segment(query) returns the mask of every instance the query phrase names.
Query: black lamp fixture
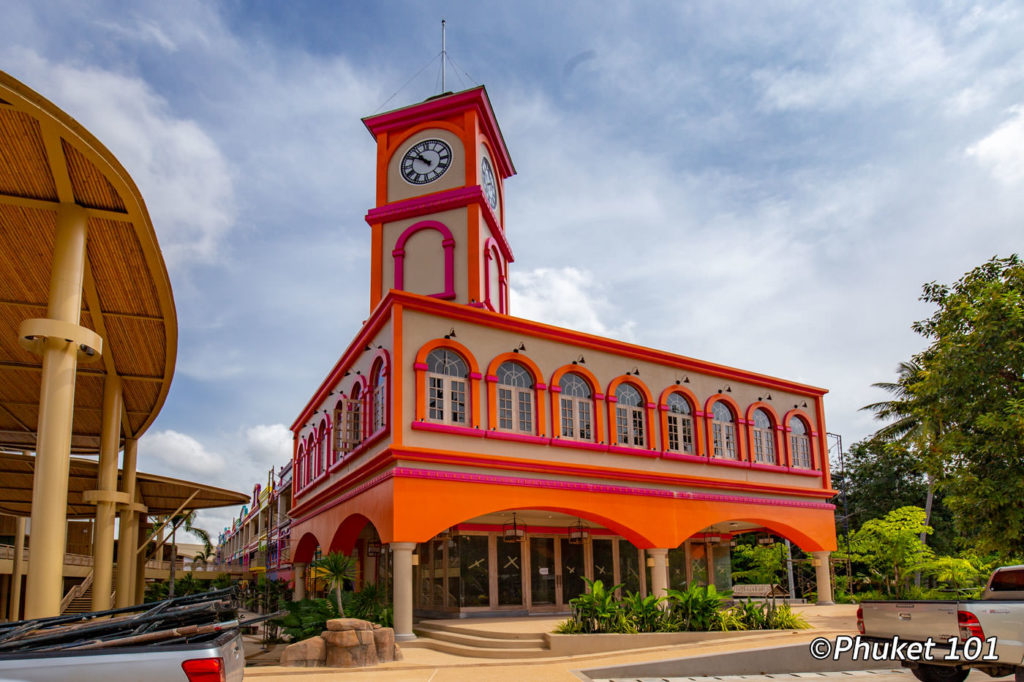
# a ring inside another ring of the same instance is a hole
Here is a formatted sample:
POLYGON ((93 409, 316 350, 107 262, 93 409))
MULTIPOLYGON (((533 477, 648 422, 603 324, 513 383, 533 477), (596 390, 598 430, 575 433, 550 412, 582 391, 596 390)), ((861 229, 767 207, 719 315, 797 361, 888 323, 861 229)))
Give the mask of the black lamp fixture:
POLYGON ((372 349, 370 345, 368 343, 364 348, 364 352, 368 352, 372 351, 372 349))
POLYGON ((526 350, 525 344, 521 342, 519 345, 514 348, 512 352, 514 353, 525 352, 526 350))
POLYGON ((629 375, 639 376, 639 371, 638 367, 634 367, 633 369, 626 373, 629 375))
POLYGON ((567 531, 569 544, 578 545, 584 544, 590 537, 590 532, 588 528, 583 525, 581 519, 578 519, 576 524, 568 526, 567 531))
POLYGON ((513 518, 511 522, 503 524, 503 538, 506 543, 522 543, 525 539, 527 531, 526 525, 517 523, 516 513, 513 511, 513 518))
POLYGON ((572 361, 573 366, 574 365, 581 364, 585 364, 585 360, 583 355, 580 355, 577 359, 572 361))
POLYGON ((456 338, 456 334, 454 328, 451 328, 449 332, 443 336, 445 339, 449 339, 456 338))
POLYGON ((802 408, 805 408, 805 410, 808 406, 807 402, 805 400, 802 404, 802 408))

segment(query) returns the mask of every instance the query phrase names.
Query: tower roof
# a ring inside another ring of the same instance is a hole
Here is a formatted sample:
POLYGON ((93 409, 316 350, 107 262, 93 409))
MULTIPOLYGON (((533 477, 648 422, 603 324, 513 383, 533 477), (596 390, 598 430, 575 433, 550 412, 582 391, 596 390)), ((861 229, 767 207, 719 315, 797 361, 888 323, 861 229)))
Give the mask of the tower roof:
POLYGON ((481 129, 494 145, 494 156, 498 171, 504 179, 516 173, 515 169, 507 149, 504 138, 496 119, 485 87, 481 86, 453 93, 447 93, 429 98, 423 102, 366 117, 362 119, 367 128, 376 140, 381 133, 402 128, 406 129, 417 124, 445 117, 468 110, 476 110, 481 129))

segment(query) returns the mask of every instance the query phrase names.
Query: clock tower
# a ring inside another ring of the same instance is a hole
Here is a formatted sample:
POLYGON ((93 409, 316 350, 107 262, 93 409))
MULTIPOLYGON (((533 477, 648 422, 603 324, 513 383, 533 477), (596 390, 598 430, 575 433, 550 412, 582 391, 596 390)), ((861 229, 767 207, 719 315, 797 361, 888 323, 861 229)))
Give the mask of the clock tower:
POLYGON ((508 311, 507 265, 514 259, 505 234, 504 181, 515 172, 484 86, 467 90, 435 96, 422 103, 365 118, 364 123, 377 141, 376 206, 365 215, 372 232, 372 254, 370 308, 374 309, 391 288, 488 309, 506 315, 508 311))

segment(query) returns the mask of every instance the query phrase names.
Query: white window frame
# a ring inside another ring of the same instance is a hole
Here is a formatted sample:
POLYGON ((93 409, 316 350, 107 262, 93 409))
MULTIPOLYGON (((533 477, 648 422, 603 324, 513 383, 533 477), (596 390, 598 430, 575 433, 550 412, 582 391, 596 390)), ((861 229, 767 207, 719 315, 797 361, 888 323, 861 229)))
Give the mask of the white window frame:
POLYGON ((646 409, 643 395, 634 385, 627 383, 622 383, 616 389, 616 441, 618 445, 627 447, 642 448, 647 448, 646 433, 646 409), (624 396, 632 400, 632 396, 625 395, 629 391, 635 392, 637 405, 623 401, 624 396))
POLYGON ((430 422, 455 426, 469 426, 470 400, 470 390, 468 378, 468 365, 458 353, 446 348, 438 348, 430 352, 427 357, 427 363, 430 367, 426 373, 426 419, 430 422), (457 371, 460 365, 465 374, 461 375, 447 373, 457 371), (439 352, 450 354, 452 358, 434 355, 439 352), (462 410, 456 410, 454 406, 459 406, 462 410))
POLYGON ((666 404, 669 408, 666 414, 666 433, 667 437, 666 450, 686 454, 695 454, 694 422, 690 403, 679 393, 671 393, 666 400, 666 404))
POLYGON ((712 407, 713 454, 714 458, 733 460, 738 460, 736 418, 732 410, 724 402, 718 401, 712 407), (729 421, 720 420, 721 414, 718 410, 719 406, 729 414, 729 421))
POLYGON ((374 377, 375 384, 372 390, 372 424, 371 435, 384 430, 387 425, 387 388, 388 376, 385 365, 382 362, 374 377))
POLYGON ((792 466, 795 468, 814 470, 810 444, 810 439, 808 435, 806 426, 801 418, 794 418, 790 420, 790 435, 792 466), (801 430, 797 433, 797 427, 801 430))
POLYGON ((498 380, 495 393, 497 402, 496 406, 497 430, 505 432, 531 435, 535 433, 535 389, 532 375, 521 363, 506 361, 499 366, 497 372, 498 380))
POLYGON ((593 403, 592 390, 587 381, 581 376, 575 373, 567 373, 559 380, 560 394, 559 392, 560 438, 581 442, 594 442, 593 411, 593 403))
POLYGON ((777 464, 777 460, 773 425, 771 419, 763 409, 757 408, 753 414, 753 424, 752 428, 753 434, 755 462, 763 464, 777 464))

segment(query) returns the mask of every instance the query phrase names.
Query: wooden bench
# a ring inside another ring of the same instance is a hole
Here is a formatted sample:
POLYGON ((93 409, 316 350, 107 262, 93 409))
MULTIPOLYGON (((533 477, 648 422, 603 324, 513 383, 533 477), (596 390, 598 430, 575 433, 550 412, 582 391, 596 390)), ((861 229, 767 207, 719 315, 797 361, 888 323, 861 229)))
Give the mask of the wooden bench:
POLYGON ((789 596, 787 591, 777 584, 741 584, 732 586, 732 596, 734 599, 743 598, 765 598, 778 597, 785 598, 789 596))

